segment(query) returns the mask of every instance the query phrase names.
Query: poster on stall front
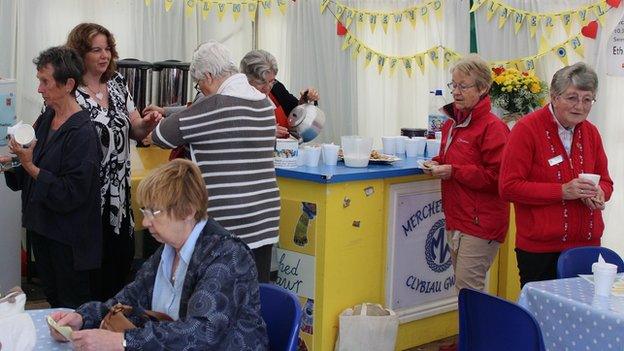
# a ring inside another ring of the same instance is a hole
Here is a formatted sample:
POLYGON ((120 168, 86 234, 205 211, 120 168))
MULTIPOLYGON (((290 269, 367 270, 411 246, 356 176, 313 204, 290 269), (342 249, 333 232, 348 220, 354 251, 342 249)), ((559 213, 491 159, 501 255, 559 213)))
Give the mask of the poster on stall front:
POLYGON ((606 49, 607 51, 607 74, 613 76, 624 76, 624 16, 619 22, 609 37, 606 49))

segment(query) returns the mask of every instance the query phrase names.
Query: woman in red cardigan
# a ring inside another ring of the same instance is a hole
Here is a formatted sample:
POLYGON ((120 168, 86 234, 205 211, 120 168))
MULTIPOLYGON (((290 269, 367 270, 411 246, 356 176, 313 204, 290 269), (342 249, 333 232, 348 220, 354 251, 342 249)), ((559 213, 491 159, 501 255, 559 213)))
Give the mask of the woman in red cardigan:
POLYGON ((550 89, 551 104, 522 118, 514 127, 504 151, 499 184, 501 197, 514 203, 516 219, 516 254, 522 287, 528 282, 556 278, 556 264, 561 251, 580 246, 599 246, 604 226, 601 211, 613 192, 613 182, 608 173, 607 159, 598 130, 587 118, 595 99, 598 82, 596 73, 586 64, 581 62, 561 69, 554 74, 550 89), (601 176, 598 186, 594 186, 592 182, 578 177, 580 173, 593 173, 601 176))

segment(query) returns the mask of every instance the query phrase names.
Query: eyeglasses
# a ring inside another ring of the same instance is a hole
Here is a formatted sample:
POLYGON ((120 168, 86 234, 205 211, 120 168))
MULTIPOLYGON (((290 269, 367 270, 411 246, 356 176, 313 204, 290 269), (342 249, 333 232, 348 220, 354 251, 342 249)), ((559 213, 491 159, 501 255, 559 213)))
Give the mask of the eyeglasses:
POLYGON ((589 107, 593 105, 596 101, 596 99, 595 98, 585 97, 581 99, 579 96, 575 95, 572 95, 568 96, 562 96, 562 97, 568 104, 572 106, 576 106, 577 104, 581 103, 583 107, 589 107))
POLYGON ((154 210, 143 207, 141 207, 140 210, 143 216, 148 219, 151 220, 162 213, 164 212, 161 210, 154 210))
POLYGON ((202 92, 199 85, 199 81, 197 81, 194 86, 194 89, 199 93, 201 93, 202 92))
POLYGON ((254 87, 261 88, 261 87, 266 86, 271 90, 272 88, 276 83, 277 82, 276 79, 274 79, 270 81, 262 80, 251 80, 250 82, 254 87))
POLYGON ((451 92, 456 89, 459 89, 460 92, 463 92, 477 85, 475 84, 467 85, 461 84, 457 84, 454 82, 449 82, 447 85, 447 86, 451 92))

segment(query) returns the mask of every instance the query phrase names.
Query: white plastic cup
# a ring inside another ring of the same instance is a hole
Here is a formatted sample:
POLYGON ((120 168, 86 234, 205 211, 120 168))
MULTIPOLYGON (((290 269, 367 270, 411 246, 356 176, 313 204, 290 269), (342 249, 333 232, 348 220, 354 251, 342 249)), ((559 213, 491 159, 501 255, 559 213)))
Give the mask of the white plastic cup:
POLYGON ((427 139, 426 142, 426 151, 427 157, 431 158, 437 156, 438 156, 440 148, 441 142, 440 140, 431 139, 427 139))
POLYGON ((29 146, 35 138, 35 132, 32 126, 28 124, 23 123, 16 126, 13 131, 13 136, 16 142, 25 147, 29 146))
POLYGON ((305 147, 300 147, 298 150, 298 156, 296 160, 296 166, 303 166, 305 163, 305 159, 306 151, 305 147))
POLYGON ((436 131, 434 135, 435 135, 435 140, 441 140, 442 138, 442 132, 440 131, 436 131))
POLYGON ((371 137, 353 136, 341 136, 341 145, 343 149, 343 154, 345 166, 350 167, 367 167, 369 162, 372 149, 373 140, 371 137))
POLYGON ((613 264, 607 263, 597 262, 592 265, 592 269, 594 281, 595 295, 602 296, 611 296, 611 289, 615 280, 617 273, 617 266, 613 264))
POLYGON ((394 155, 396 152, 396 148, 397 138, 393 136, 384 136, 386 137, 382 137, 383 153, 387 155, 394 155))
POLYGON ((427 146, 426 141, 427 141, 426 137, 415 137, 411 139, 413 139, 417 141, 417 147, 416 151, 417 157, 423 157, 425 156, 426 144, 427 146))
POLYGON ((396 154, 398 155, 402 155, 406 153, 406 142, 410 139, 406 136, 397 136, 396 139, 396 154))
POLYGON ((596 186, 598 185, 601 177, 599 174, 587 173, 581 173, 577 176, 581 179, 585 179, 590 181, 596 186))
POLYGON ((321 147, 315 146, 317 147, 307 146, 305 148, 305 165, 311 167, 318 167, 319 162, 321 153, 321 147))
MULTIPOLYGON (((419 144, 419 140, 414 138, 410 138, 410 139, 405 140, 405 144, 406 156, 409 158, 413 157, 417 157, 419 156, 418 151, 419 144)), ((424 152, 424 147, 423 150, 424 152)))
POLYGON ((323 160, 325 165, 332 166, 336 165, 337 163, 339 147, 338 145, 330 144, 322 144, 321 148, 322 150, 322 154, 323 160))

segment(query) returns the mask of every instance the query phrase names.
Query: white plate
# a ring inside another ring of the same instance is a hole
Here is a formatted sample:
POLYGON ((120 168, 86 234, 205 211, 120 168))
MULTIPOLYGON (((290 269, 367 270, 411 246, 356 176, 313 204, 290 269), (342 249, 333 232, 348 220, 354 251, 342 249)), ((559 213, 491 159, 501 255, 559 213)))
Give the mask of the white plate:
POLYGON ((432 168, 425 166, 425 164, 424 163, 428 160, 419 159, 418 161, 417 159, 418 168, 425 170, 429 170, 432 168))

